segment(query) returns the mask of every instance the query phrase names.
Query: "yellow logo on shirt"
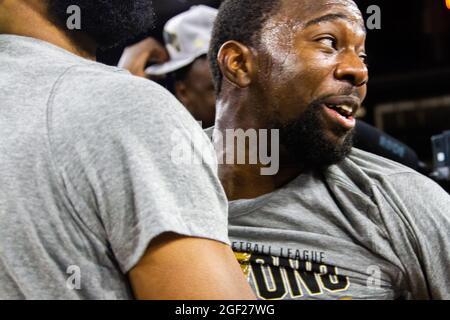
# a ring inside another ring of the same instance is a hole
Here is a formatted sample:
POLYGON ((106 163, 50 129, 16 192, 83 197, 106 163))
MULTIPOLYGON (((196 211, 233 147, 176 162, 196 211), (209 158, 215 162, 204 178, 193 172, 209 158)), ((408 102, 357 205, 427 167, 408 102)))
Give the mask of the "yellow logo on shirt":
MULTIPOLYGON (((267 300, 277 300, 289 298, 296 299, 306 296, 317 296, 329 293, 336 293, 348 290, 350 285, 349 278, 345 276, 339 275, 337 268, 332 266, 315 262, 296 260, 265 255, 236 252, 234 253, 241 266, 241 268, 248 279, 254 285, 257 296, 262 299, 267 300)), ((351 297, 343 297, 342 300, 351 300, 351 297)))

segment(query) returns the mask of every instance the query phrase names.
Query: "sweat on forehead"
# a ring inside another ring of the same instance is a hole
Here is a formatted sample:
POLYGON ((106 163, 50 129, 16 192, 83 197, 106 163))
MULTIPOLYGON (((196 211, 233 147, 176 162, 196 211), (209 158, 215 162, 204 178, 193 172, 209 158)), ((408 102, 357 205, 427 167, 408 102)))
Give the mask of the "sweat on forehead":
POLYGON ((272 45, 276 42, 287 44, 295 33, 293 31, 310 26, 315 24, 340 18, 347 20, 355 24, 360 26, 363 31, 365 31, 364 21, 361 12, 353 0, 280 0, 281 5, 278 11, 268 19, 266 21, 262 28, 261 37, 261 45, 267 44, 272 45))
MULTIPOLYGON (((278 23, 287 23, 288 25, 305 26, 312 18, 318 18, 323 15, 330 14, 339 14, 354 22, 364 26, 363 18, 361 13, 354 1, 350 0, 280 0, 282 4, 276 15, 273 16, 273 20, 278 20, 278 23)), ((277 22, 268 20, 267 24, 277 24, 277 22)))
POLYGON ((321 11, 336 8, 345 8, 351 12, 355 15, 361 15, 357 5, 354 1, 350 0, 286 0, 280 0, 282 5, 279 12, 286 14, 292 13, 296 13, 300 11, 307 15, 315 14, 319 14, 321 11))

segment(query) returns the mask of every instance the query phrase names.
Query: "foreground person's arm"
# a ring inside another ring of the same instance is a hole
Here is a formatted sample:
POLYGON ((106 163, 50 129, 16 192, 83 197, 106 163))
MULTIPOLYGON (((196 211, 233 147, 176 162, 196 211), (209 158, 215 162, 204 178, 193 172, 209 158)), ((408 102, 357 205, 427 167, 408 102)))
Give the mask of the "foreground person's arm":
POLYGON ((247 283, 230 247, 219 242, 204 239, 184 237, 171 233, 166 233, 154 240, 138 264, 130 271, 129 276, 136 299, 176 300, 180 299, 193 300, 201 299, 214 300, 234 300, 255 299, 254 294, 247 283))
MULTIPOLYGON (((126 280, 127 295, 131 280, 136 289, 136 297, 143 297, 139 284, 145 285, 142 291, 149 295, 144 297, 169 298, 168 289, 158 284, 174 283, 186 293, 198 293, 201 276, 207 281, 209 290, 226 292, 226 297, 242 298, 233 294, 242 289, 245 283, 233 275, 240 271, 229 250, 227 200, 217 175, 217 166, 212 145, 200 127, 180 103, 166 91, 154 83, 113 69, 114 73, 100 71, 94 72, 86 80, 86 72, 80 68, 68 71, 60 83, 52 104, 56 106, 67 106, 67 110, 60 108, 52 109, 51 130, 55 160, 64 184, 68 199, 74 204, 81 223, 87 224, 104 248, 102 258, 112 260, 117 267, 114 271, 126 280), (185 237, 183 241, 165 238, 164 234, 177 234, 185 237), (64 93, 73 91, 73 82, 78 84, 76 92, 78 99, 64 93), (143 281, 135 280, 143 274, 150 279, 143 281), (229 291, 221 287, 224 282, 229 291)), ((201 298, 214 298, 209 293, 201 298)), ((184 294, 179 296, 184 298, 193 297, 184 294)), ((91 279, 86 275, 86 281, 91 279)))

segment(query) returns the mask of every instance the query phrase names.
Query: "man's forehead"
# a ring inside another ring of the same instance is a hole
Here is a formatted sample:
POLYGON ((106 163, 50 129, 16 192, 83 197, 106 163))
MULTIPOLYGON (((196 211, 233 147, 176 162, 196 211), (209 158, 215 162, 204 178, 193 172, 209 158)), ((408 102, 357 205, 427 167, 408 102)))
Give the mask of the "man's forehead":
POLYGON ((279 16, 283 16, 296 24, 305 26, 310 20, 319 18, 326 15, 335 14, 343 16, 359 24, 364 25, 362 14, 354 1, 350 0, 282 0, 282 5, 279 12, 279 16))
POLYGON ((278 57, 279 61, 286 60, 285 51, 281 49, 281 46, 289 51, 293 44, 297 31, 305 30, 311 24, 316 25, 326 21, 341 19, 345 19, 356 25, 360 25, 360 30, 352 29, 356 32, 365 33, 364 21, 361 12, 355 3, 351 0, 281 0, 281 5, 278 11, 267 20, 262 29, 260 43, 267 52, 271 52, 271 59, 278 57))

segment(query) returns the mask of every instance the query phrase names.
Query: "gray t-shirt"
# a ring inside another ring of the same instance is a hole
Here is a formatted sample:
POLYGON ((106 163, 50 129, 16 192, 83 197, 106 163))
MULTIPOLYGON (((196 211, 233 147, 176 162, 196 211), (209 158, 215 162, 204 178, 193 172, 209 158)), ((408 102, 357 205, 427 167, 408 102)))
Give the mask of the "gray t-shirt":
POLYGON ((46 42, 20 36, 0 35, 0 299, 129 299, 132 295, 126 274, 139 260, 154 237, 167 231, 229 243, 227 232, 227 201, 217 177, 217 166, 204 164, 200 161, 205 151, 214 153, 210 143, 193 118, 172 96, 158 85, 147 80, 131 76, 128 72, 83 59, 46 42), (190 152, 192 164, 174 164, 172 153, 175 144, 190 152))
POLYGON ((404 166, 369 153, 354 149, 350 156, 338 165, 334 165, 321 174, 306 172, 281 189, 255 199, 230 202, 230 235, 233 249, 258 297, 262 299, 450 299, 450 196, 431 180, 404 166))

